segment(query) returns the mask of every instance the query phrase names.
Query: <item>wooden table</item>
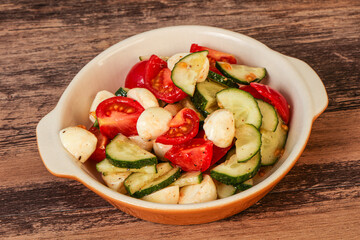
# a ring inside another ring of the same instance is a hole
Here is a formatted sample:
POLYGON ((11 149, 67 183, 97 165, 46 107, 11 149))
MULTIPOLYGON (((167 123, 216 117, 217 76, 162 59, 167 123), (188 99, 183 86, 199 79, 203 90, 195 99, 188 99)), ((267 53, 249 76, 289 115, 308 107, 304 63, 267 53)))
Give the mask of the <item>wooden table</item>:
POLYGON ((239 4, 234 1, 139 1, 43 1, 23 1, 3 0, 0 4, 0 107, 1 111, 0 134, 0 239, 90 239, 94 238, 139 239, 359 239, 360 231, 360 70, 360 2, 355 0, 330 1, 247 1, 239 4), (306 150, 295 166, 273 191, 252 207, 241 213, 223 220, 207 224, 188 226, 170 226, 151 223, 135 218, 117 210, 101 198, 76 181, 54 177, 44 167, 37 151, 35 129, 38 122, 44 115, 54 108, 60 96, 77 72, 91 59, 108 47, 134 34, 160 27, 186 24, 210 25, 227 29, 254 37, 279 52, 302 59, 315 69, 325 84, 329 97, 329 107, 315 122, 306 150))

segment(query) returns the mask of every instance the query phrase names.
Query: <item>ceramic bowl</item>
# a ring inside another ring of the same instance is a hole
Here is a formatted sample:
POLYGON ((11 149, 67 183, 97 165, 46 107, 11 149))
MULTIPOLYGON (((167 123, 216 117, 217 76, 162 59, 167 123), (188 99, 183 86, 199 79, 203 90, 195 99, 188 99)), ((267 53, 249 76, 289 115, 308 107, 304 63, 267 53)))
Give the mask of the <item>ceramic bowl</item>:
POLYGON ((254 204, 267 194, 289 171, 294 165, 306 146, 311 130, 313 122, 327 107, 328 101, 326 91, 322 82, 314 70, 301 60, 286 56, 272 50, 263 44, 251 38, 241 34, 222 29, 203 26, 178 26, 158 29, 139 34, 122 41, 105 50, 86 65, 74 78, 64 92, 55 108, 40 121, 37 127, 37 138, 39 151, 45 166, 55 176, 73 179, 78 181, 122 211, 139 218, 158 223, 182 225, 204 223, 214 221, 228 217, 240 212, 254 204), (160 56, 169 56, 175 53, 189 51, 192 42, 225 52, 233 53, 239 61, 249 65, 266 67, 269 77, 266 83, 280 92, 288 99, 291 109, 291 123, 285 150, 282 157, 263 177, 258 179, 252 188, 227 198, 204 203, 182 205, 162 204, 148 202, 117 193, 104 185, 99 175, 91 164, 82 164, 70 155, 62 146, 59 136, 59 131, 66 127, 81 124, 89 126, 88 111, 95 95, 100 90, 107 90, 113 92, 123 85, 127 73, 133 64, 138 61, 139 56, 144 55, 156 54, 160 56))

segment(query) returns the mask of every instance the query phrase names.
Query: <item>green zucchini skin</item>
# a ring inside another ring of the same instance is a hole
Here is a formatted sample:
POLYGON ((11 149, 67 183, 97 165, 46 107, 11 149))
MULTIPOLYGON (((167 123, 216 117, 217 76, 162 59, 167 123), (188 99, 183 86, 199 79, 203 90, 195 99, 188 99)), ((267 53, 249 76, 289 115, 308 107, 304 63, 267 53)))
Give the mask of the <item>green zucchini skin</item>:
POLYGON ((105 176, 111 174, 125 172, 134 172, 153 173, 157 173, 156 165, 148 165, 141 168, 120 168, 113 165, 109 160, 105 158, 105 159, 100 162, 96 164, 96 170, 101 173, 105 176))
POLYGON ((207 78, 208 80, 216 82, 228 87, 237 88, 238 88, 238 85, 234 82, 233 82, 231 78, 228 78, 214 72, 209 70, 207 78))
POLYGON ((221 65, 229 63, 217 62, 216 62, 215 66, 223 75, 231 79, 235 82, 242 84, 248 85, 252 82, 260 82, 266 76, 267 72, 265 68, 253 67, 251 67, 243 65, 233 64, 229 64, 232 67, 230 71, 226 69, 221 65), (245 74, 253 74, 256 78, 249 80, 244 77, 245 74), (233 68, 241 68, 239 69, 233 70, 233 68))
POLYGON ((123 135, 119 134, 106 146, 106 157, 112 165, 121 168, 141 168, 149 165, 153 165, 157 163, 157 157, 151 153, 143 149, 131 141, 123 135))
POLYGON ((241 124, 246 123, 254 125, 258 130, 262 123, 262 116, 256 100, 251 94, 247 92, 237 88, 228 88, 223 90, 222 90, 216 94, 216 98, 219 106, 222 108, 228 109, 230 111, 234 114, 236 128, 238 128, 241 124))
POLYGON ((147 185, 146 185, 139 190, 130 195, 136 198, 141 198, 154 192, 164 188, 168 186, 174 182, 174 181, 180 177, 181 173, 181 169, 177 167, 176 167, 171 170, 165 174, 156 179, 147 185))
POLYGON ((127 97, 127 93, 129 89, 124 88, 120 87, 115 93, 116 96, 120 96, 127 97))
MULTIPOLYGON (((225 184, 230 185, 237 185, 255 176, 260 168, 261 164, 261 162, 260 153, 257 153, 254 157, 246 162, 236 163, 240 165, 246 164, 250 161, 254 160, 255 165, 251 171, 248 171, 244 173, 240 173, 236 176, 232 176, 223 171, 217 169, 220 165, 214 168, 210 171, 210 176, 216 180, 225 184)), ((223 164, 226 163, 225 161, 223 164)))
POLYGON ((219 108, 217 104, 216 95, 216 93, 226 88, 222 85, 211 81, 203 81, 205 82, 198 83, 195 88, 194 96, 191 99, 191 100, 198 111, 205 117, 206 117, 213 112, 219 108))

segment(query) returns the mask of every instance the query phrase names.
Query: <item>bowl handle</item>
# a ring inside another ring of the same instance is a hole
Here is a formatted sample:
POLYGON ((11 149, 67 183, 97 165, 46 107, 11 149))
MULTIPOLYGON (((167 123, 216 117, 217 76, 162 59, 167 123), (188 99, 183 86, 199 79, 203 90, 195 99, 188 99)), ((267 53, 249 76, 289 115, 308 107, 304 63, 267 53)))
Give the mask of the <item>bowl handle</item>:
MULTIPOLYGON (((48 171, 54 175, 60 177, 75 178, 75 174, 71 165, 67 160, 69 157, 64 149, 60 149, 56 146, 62 147, 58 132, 54 132, 54 126, 58 121, 56 112, 56 108, 42 118, 38 124, 36 130, 38 149, 43 162, 48 171)), ((74 161, 71 163, 74 164, 74 161)))
POLYGON ((328 105, 328 96, 324 85, 320 78, 317 74, 308 64, 301 60, 291 57, 285 56, 288 60, 295 68, 305 81, 305 83, 309 91, 312 101, 313 108, 314 120, 323 112, 324 112, 328 105))

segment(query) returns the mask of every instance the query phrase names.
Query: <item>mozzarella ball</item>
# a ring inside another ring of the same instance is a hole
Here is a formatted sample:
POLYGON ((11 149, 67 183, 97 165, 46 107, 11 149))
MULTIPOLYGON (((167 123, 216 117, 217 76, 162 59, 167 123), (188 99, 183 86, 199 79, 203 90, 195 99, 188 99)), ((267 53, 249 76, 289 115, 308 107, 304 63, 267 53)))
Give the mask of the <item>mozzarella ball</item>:
POLYGON ((160 159, 164 161, 165 159, 164 160, 164 155, 165 155, 167 151, 171 149, 173 145, 167 145, 160 143, 154 142, 153 147, 154 152, 156 156, 160 159))
POLYGON ((137 135, 133 136, 131 136, 128 138, 140 147, 145 150, 150 152, 152 150, 153 146, 153 141, 146 141, 139 136, 137 135))
POLYGON ((95 120, 95 116, 96 118, 95 112, 98 105, 103 101, 112 97, 114 97, 116 96, 112 93, 108 91, 104 90, 102 90, 97 93, 94 99, 90 108, 89 118, 94 124, 95 120))
POLYGON ((72 154, 78 160, 83 163, 90 157, 95 150, 97 144, 97 140, 96 136, 87 130, 80 127, 69 127, 60 131, 60 139, 62 143, 66 150, 72 154))
POLYGON ((208 75, 209 70, 209 66, 210 66, 208 58, 206 58, 202 69, 201 70, 197 79, 197 82, 201 82, 205 81, 208 75))
POLYGON ((177 204, 179 199, 179 186, 169 186, 162 189, 148 195, 142 198, 144 200, 157 203, 170 204, 177 204))
POLYGON ((158 107, 152 107, 154 108, 149 108, 144 110, 139 117, 137 123, 137 130, 139 135, 143 140, 148 141, 155 139, 169 130, 169 123, 172 118, 172 114, 168 111, 162 108, 158 107))
POLYGON ((127 97, 131 98, 137 101, 145 109, 152 107, 159 107, 159 104, 156 98, 148 89, 142 88, 132 88, 134 89, 130 89, 127 93, 127 97))
POLYGON ((167 110, 174 116, 182 109, 183 109, 183 105, 180 103, 176 103, 172 104, 168 104, 163 108, 167 110))
POLYGON ((221 148, 225 148, 230 146, 235 136, 235 123, 233 113, 225 109, 219 109, 210 114, 205 120, 203 128, 208 139, 212 141, 215 145, 221 148))
POLYGON ((121 193, 126 194, 127 192, 125 188, 124 183, 125 179, 132 173, 130 172, 123 172, 119 173, 114 173, 105 175, 101 174, 102 177, 104 181, 109 188, 113 190, 121 193))
POLYGON ((215 183, 209 175, 205 174, 201 183, 200 184, 188 185, 181 188, 180 191, 179 204, 184 204, 199 203, 211 201, 217 199, 217 191, 215 183))
POLYGON ((170 57, 167 61, 167 67, 171 70, 172 70, 177 62, 184 57, 190 54, 191 53, 178 53, 170 57))

